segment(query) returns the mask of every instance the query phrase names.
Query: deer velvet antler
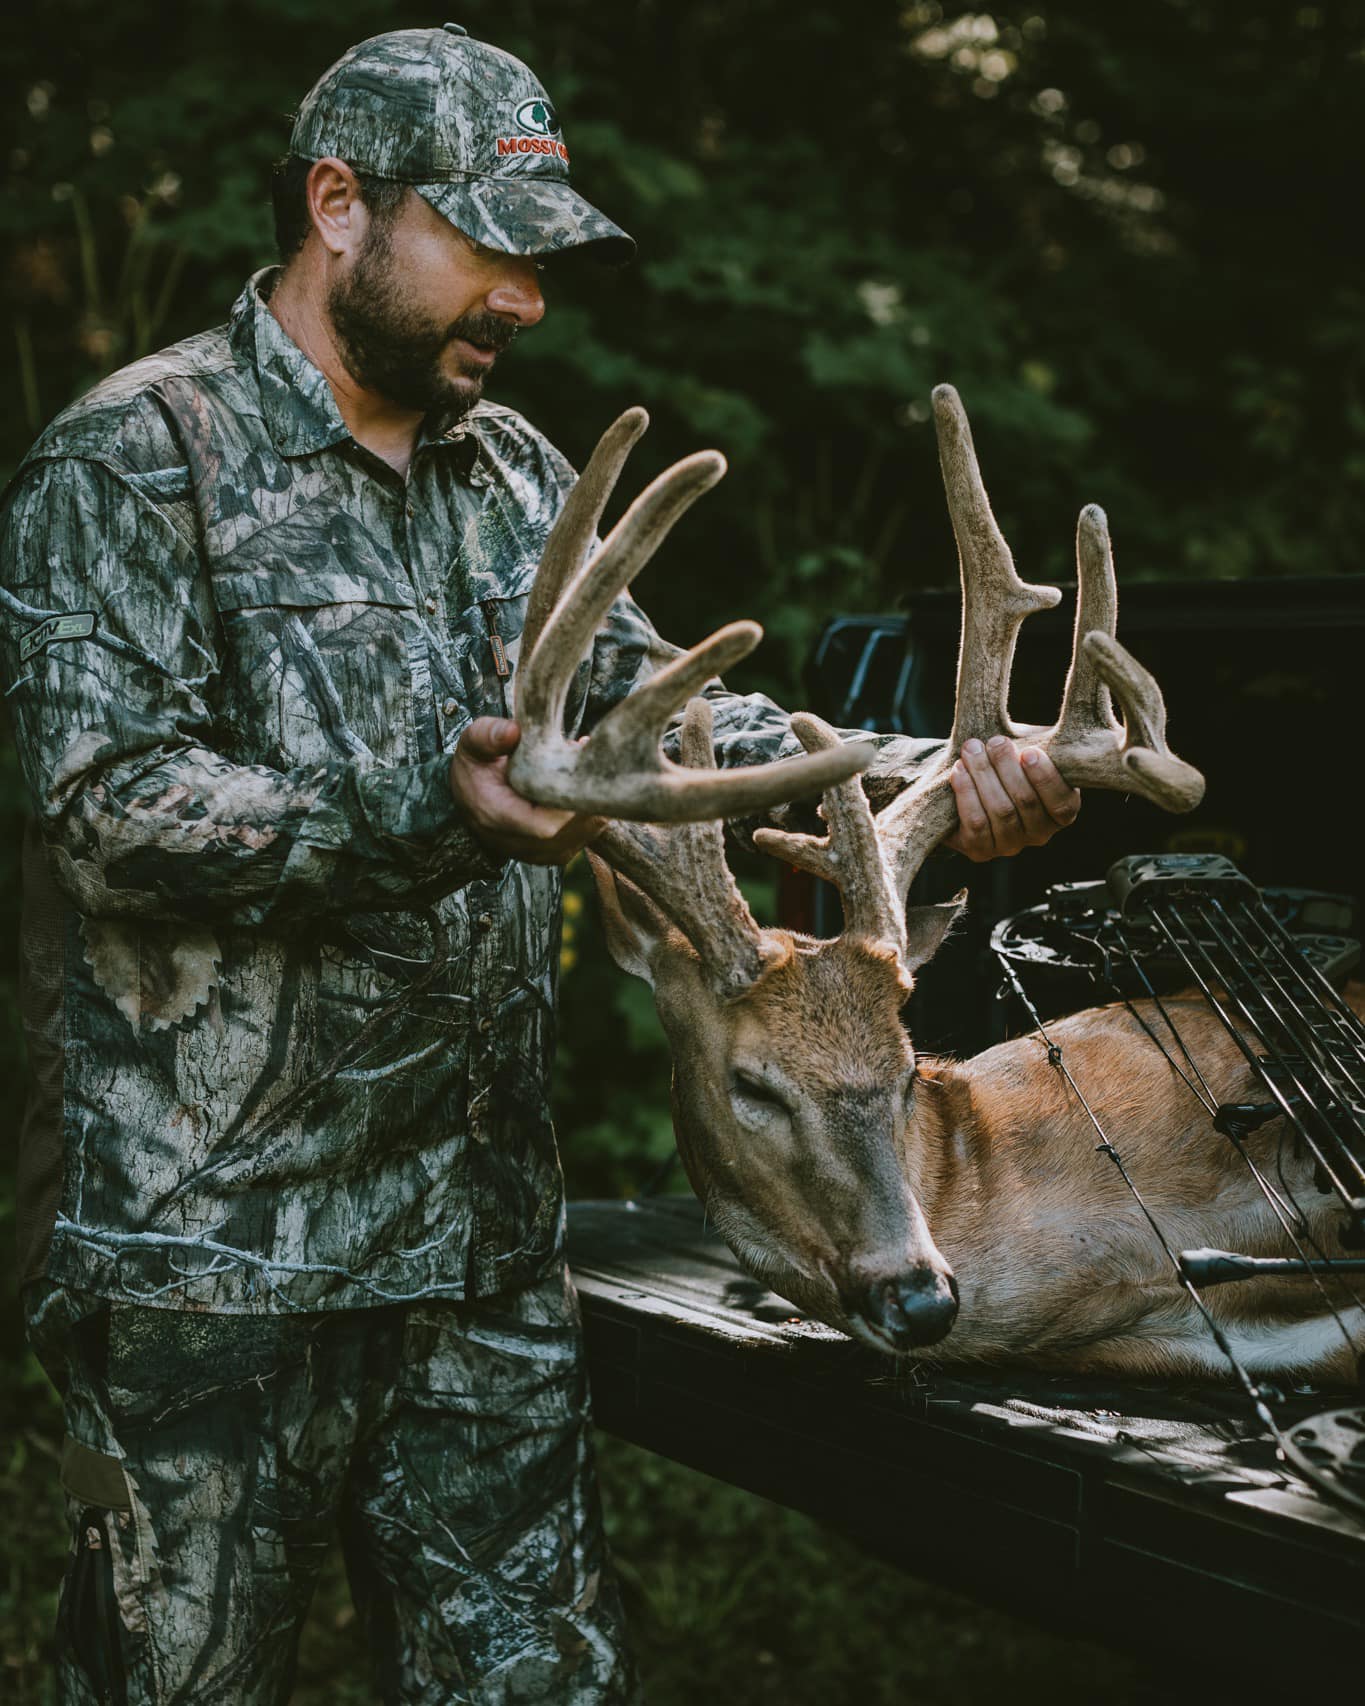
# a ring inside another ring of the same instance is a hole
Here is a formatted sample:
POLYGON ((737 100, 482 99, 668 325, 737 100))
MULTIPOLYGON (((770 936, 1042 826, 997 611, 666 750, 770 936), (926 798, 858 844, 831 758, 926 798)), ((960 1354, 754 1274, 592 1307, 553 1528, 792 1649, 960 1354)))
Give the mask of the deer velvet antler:
POLYGON ((725 461, 717 452, 701 452, 670 467, 637 498, 595 554, 590 551, 598 523, 630 449, 648 423, 643 409, 629 410, 604 434, 550 536, 529 600, 515 710, 523 736, 509 763, 509 779, 520 794, 538 803, 624 820, 684 822, 756 814, 832 785, 865 768, 874 754, 868 743, 841 744, 836 750, 724 771, 675 765, 659 746, 669 720, 711 679, 749 653, 763 635, 757 622, 735 622, 717 631, 666 666, 606 714, 586 742, 570 739, 563 728, 569 687, 612 604, 648 561, 686 509, 725 473, 725 461))
MULTIPOLYGON (((754 841, 765 850, 837 883, 842 893, 848 927, 856 933, 883 932, 882 939, 903 948, 905 895, 927 856, 956 826, 958 809, 948 776, 965 740, 1003 734, 1023 739, 1047 752, 1070 784, 1138 794, 1169 811, 1193 810, 1205 791, 1203 775, 1172 753, 1165 740, 1165 706, 1157 682, 1116 639, 1117 593, 1106 518, 1096 505, 1082 510, 1077 531, 1078 602, 1072 661, 1057 725, 1041 728, 1014 724, 1007 713, 1010 673, 1019 629, 1026 616, 1058 604, 1060 591, 1022 582, 989 504, 965 411, 955 389, 943 384, 932 395, 946 495, 959 551, 963 609, 953 730, 939 760, 917 777, 876 816, 871 836, 849 785, 830 790, 822 808, 830 833, 819 838, 763 829, 754 841), (896 917, 887 924, 887 888, 896 898, 896 917), (1124 714, 1121 723, 1112 712, 1115 698, 1124 714)), ((838 737, 814 718, 797 730, 808 745, 826 746, 838 737)))

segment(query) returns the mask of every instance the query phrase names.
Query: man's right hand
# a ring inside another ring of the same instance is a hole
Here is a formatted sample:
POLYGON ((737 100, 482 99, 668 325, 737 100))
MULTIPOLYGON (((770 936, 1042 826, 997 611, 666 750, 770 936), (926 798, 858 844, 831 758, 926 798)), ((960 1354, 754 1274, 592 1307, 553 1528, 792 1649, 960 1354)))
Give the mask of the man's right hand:
POLYGON ((608 820, 600 817, 585 817, 561 809, 533 804, 514 791, 507 778, 508 759, 521 739, 517 722, 485 716, 474 721, 461 735, 450 769, 450 787, 455 803, 477 839, 491 850, 519 861, 542 865, 562 865, 600 833, 608 820))

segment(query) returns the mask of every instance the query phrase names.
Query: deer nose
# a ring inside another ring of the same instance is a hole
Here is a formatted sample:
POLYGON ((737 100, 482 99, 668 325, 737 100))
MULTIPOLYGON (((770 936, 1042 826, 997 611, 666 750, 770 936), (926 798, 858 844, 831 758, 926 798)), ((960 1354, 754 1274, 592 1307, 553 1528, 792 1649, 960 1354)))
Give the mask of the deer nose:
POLYGON ((892 1278, 875 1281, 864 1290, 860 1312, 868 1323, 886 1335, 898 1351, 931 1345, 945 1337, 952 1327, 958 1312, 959 1298, 957 1282, 950 1272, 921 1265, 892 1278))

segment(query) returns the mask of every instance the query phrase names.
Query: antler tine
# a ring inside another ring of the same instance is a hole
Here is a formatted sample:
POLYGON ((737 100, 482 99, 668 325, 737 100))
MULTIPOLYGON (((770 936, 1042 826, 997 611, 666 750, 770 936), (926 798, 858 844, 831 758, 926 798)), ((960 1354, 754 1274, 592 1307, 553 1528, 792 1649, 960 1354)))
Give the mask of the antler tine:
POLYGON ((708 682, 750 653, 762 637, 762 628, 753 621, 740 621, 724 626, 649 678, 602 719, 593 734, 591 745, 581 753, 578 776, 622 774, 649 768, 656 763, 657 744, 671 716, 685 705, 708 682))
POLYGON ((874 754, 870 743, 849 743, 832 752, 705 774, 670 763, 658 746, 669 719, 705 682, 753 649, 763 631, 754 623, 732 623, 672 662, 609 712, 585 744, 564 735, 565 706, 573 676, 615 598, 630 584, 687 508, 725 472, 725 460, 716 452, 700 452, 665 471, 637 498, 595 555, 578 566, 621 467, 645 423, 644 411, 632 411, 605 434, 568 502, 573 512, 552 534, 529 604, 535 641, 523 661, 517 689, 517 713, 523 736, 509 763, 509 780, 526 798, 578 812, 634 820, 686 821, 753 814, 835 784, 865 768, 874 754), (590 489, 580 504, 574 501, 584 483, 590 489))
POLYGON ((1201 800, 1205 783, 1199 772, 1169 751, 1165 737, 1166 711, 1158 682, 1116 639, 1117 591, 1107 519, 1100 506, 1090 505, 1081 511, 1077 532, 1078 603, 1072 663, 1059 722, 1042 743, 1072 785, 1109 787, 1136 793, 1169 811, 1189 811, 1201 800), (1123 710, 1123 726, 1113 715, 1111 691, 1123 710))
MULTIPOLYGON (((715 819, 662 825, 633 822, 610 822, 592 846, 618 871, 637 885, 689 939, 722 993, 737 995, 754 983, 769 955, 761 932, 727 865, 721 821, 715 819)), ((715 770, 710 702, 696 697, 687 704, 681 731, 681 755, 685 765, 696 772, 715 770)))
POLYGON ((1089 633, 1102 633, 1113 640, 1117 623, 1117 589, 1107 518, 1099 505, 1086 505, 1078 520, 1076 542, 1078 593, 1071 664, 1064 693, 1062 710, 1054 738, 1064 744, 1088 731, 1102 728, 1119 732, 1113 715, 1109 690, 1084 642, 1089 633))
MULTIPOLYGON (((1069 784, 1137 794, 1169 812, 1188 812, 1198 805, 1206 788, 1203 774, 1171 752, 1165 740, 1166 713, 1159 685, 1112 635, 1101 630, 1085 634, 1078 649, 1077 692, 1072 696, 1069 725, 1033 734, 1031 742, 1047 752, 1069 784), (1120 726, 1107 709, 1110 691, 1122 707, 1126 726, 1120 726), (1083 715, 1085 705, 1104 708, 1105 717, 1083 715)), ((927 856, 957 825, 957 808, 947 771, 953 754, 950 749, 937 764, 898 795, 875 820, 885 859, 900 894, 905 895, 927 856)))
POLYGON ((1202 773, 1170 751, 1165 736, 1166 714, 1163 697, 1155 679, 1118 641, 1104 632, 1087 633, 1082 643, 1082 653, 1119 702, 1124 718, 1124 728, 1111 727, 1090 732, 1073 731, 1065 743, 1055 733, 1043 743, 1060 770, 1073 785, 1104 787, 1137 794, 1168 811, 1185 813, 1200 804, 1206 786, 1202 773))
MULTIPOLYGON (((524 661, 517 695, 519 719, 544 736, 561 738, 565 703, 572 678, 613 601, 633 580, 689 506, 724 475, 726 464, 718 452, 700 452, 673 465, 658 477, 634 501, 595 555, 580 567, 560 593, 528 659, 524 661)), ((559 562, 552 562, 552 576, 562 573, 559 562)))
MULTIPOLYGON (((760 827, 753 836, 755 847, 835 884, 841 892, 846 933, 889 944, 903 952, 905 945, 905 915, 885 864, 872 812, 860 779, 856 778, 827 790, 820 809, 829 829, 823 838, 760 827)), ((836 732, 814 715, 799 712, 791 717, 791 727, 809 752, 830 750, 842 744, 836 732)))
POLYGON ((585 746, 572 748, 573 773, 564 788, 578 809, 629 818, 675 822, 754 815, 781 803, 822 791, 857 774, 870 763, 876 748, 865 742, 836 743, 835 748, 754 766, 700 770, 672 765, 658 749, 668 719, 688 697, 755 646, 763 631, 753 622, 739 622, 727 626, 669 664, 605 716, 585 746))
MULTIPOLYGON (((1047 752, 1069 784, 1135 793, 1171 812, 1187 812, 1199 804, 1206 784, 1200 772, 1171 752, 1165 741, 1165 705, 1156 681, 1115 638, 1101 630, 1085 634, 1078 649, 1077 690, 1071 697, 1069 726, 1031 733, 1032 743, 1047 752), (1107 708, 1110 691, 1123 709, 1126 728, 1119 725, 1107 708), (1085 706, 1106 711, 1104 718, 1085 714, 1085 706)), ((875 820, 883 854, 899 892, 904 896, 929 854, 957 825, 957 807, 947 772, 953 756, 950 748, 933 768, 914 781, 884 809, 875 820)))
POLYGON ((956 798, 948 776, 955 753, 950 745, 936 764, 926 770, 888 804, 875 819, 877 833, 894 890, 904 902, 916 875, 938 844, 955 829, 958 821, 956 798))
POLYGON ((948 746, 954 755, 966 739, 1010 732, 1007 701, 1011 667, 1019 626, 1027 615, 1055 606, 1062 596, 1056 588, 1025 584, 1015 571, 1012 555, 992 512, 978 464, 967 415, 955 388, 940 384, 932 394, 942 473, 959 556, 963 598, 963 613, 954 723, 948 746))
POLYGON ((529 665, 545 623, 571 580, 581 567, 606 505, 632 448, 648 427, 649 417, 645 409, 637 407, 625 411, 602 435, 587 464, 573 486, 549 536, 530 594, 522 635, 522 654, 529 665))
POLYGON ((1062 597, 1058 589, 1026 583, 1016 573, 1012 555, 994 516, 983 481, 966 412, 954 386, 936 386, 932 396, 942 475, 958 551, 963 605, 953 728, 940 760, 891 801, 874 821, 894 888, 903 899, 927 856, 956 825, 957 811, 948 773, 965 740, 1015 732, 1008 713, 1008 690, 1018 631, 1026 616, 1055 606, 1062 597))

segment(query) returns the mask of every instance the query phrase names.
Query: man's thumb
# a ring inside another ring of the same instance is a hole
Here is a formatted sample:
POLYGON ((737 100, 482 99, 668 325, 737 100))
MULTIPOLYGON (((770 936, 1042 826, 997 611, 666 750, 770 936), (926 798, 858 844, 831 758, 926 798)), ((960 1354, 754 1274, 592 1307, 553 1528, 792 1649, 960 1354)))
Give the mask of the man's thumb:
POLYGON ((475 720, 462 734, 459 745, 466 755, 476 761, 489 762, 505 756, 514 750, 520 739, 519 725, 510 719, 482 717, 475 720))

